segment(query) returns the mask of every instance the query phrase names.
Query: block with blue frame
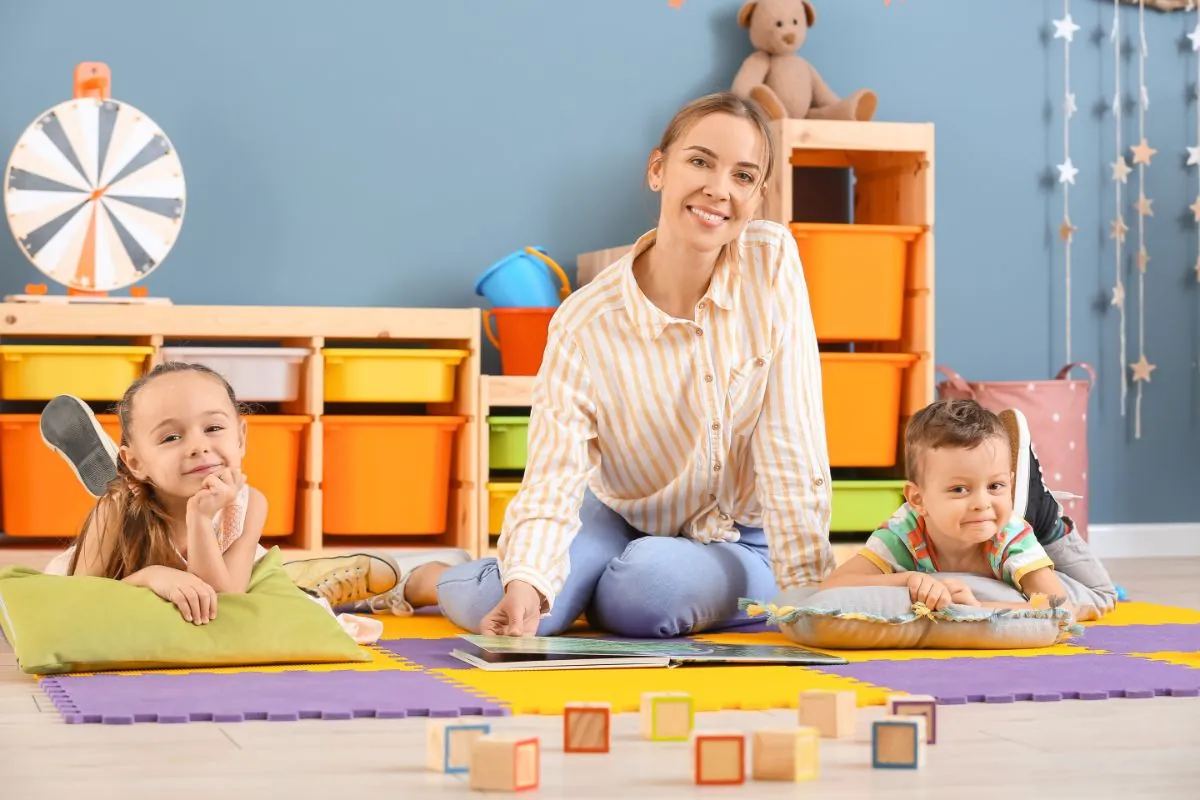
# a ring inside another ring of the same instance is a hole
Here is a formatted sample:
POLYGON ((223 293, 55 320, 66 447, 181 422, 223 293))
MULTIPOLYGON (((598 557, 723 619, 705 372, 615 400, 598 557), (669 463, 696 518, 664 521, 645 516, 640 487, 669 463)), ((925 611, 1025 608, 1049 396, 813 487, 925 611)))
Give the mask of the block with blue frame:
POLYGON ((467 722, 460 718, 430 718, 427 724, 427 765, 430 770, 452 774, 468 772, 472 744, 474 740, 491 732, 490 724, 479 722, 467 722))
POLYGON ((886 769, 919 769, 923 764, 925 756, 926 738, 926 719, 922 716, 909 716, 886 716, 872 723, 872 767, 886 769))

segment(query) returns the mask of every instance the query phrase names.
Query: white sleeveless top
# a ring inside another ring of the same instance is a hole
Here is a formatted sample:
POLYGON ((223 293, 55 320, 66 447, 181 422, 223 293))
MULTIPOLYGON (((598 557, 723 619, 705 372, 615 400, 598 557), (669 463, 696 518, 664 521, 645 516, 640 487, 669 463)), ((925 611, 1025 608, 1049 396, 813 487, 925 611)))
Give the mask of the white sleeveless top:
MULTIPOLYGON (((245 485, 241 489, 234 502, 213 517, 213 529, 222 554, 242 535, 248 507, 249 493, 249 486, 245 485)), ((43 574, 64 576, 69 575, 70 563, 77 545, 72 545, 65 551, 54 557, 46 566, 43 574)), ((255 561, 257 562, 267 552, 260 543, 256 548, 255 561)))

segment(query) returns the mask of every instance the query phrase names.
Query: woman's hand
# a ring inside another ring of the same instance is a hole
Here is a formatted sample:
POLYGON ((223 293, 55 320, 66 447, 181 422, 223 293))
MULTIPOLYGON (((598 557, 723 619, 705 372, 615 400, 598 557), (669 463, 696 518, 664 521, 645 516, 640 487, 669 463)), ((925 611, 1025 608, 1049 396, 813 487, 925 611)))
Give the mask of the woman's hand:
POLYGON ((980 607, 981 603, 977 600, 968 586, 959 579, 949 578, 942 580, 942 584, 950 593, 950 603, 980 607))
POLYGON ((175 605, 185 620, 198 625, 207 624, 217 616, 217 593, 211 586, 193 574, 165 566, 152 566, 135 573, 139 578, 134 583, 147 587, 161 598, 175 605))
POLYGON ((542 602, 541 594, 531 585, 519 580, 513 580, 508 584, 503 598, 482 620, 480 626, 481 634, 495 636, 532 636, 536 634, 540 617, 542 602))
POLYGON ((206 518, 210 518, 232 503, 245 483, 245 478, 241 471, 224 468, 218 472, 208 475, 204 480, 199 490, 188 500, 187 509, 188 514, 201 514, 206 518))
POLYGON ((928 574, 919 572, 909 572, 906 583, 912 602, 921 602, 929 609, 935 611, 941 610, 951 603, 951 593, 945 584, 928 574))

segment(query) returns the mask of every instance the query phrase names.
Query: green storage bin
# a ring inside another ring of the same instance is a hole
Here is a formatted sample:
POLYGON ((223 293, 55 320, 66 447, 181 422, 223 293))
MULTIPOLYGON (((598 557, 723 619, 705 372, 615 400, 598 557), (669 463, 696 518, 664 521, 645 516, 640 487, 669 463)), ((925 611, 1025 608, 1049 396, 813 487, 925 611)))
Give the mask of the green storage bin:
POLYGON ((487 420, 489 425, 489 468, 501 470, 523 470, 526 465, 529 416, 489 416, 487 420))
POLYGON ((832 532, 872 532, 887 520, 905 501, 903 493, 905 480, 860 480, 856 481, 832 481, 832 511, 830 528, 832 532))

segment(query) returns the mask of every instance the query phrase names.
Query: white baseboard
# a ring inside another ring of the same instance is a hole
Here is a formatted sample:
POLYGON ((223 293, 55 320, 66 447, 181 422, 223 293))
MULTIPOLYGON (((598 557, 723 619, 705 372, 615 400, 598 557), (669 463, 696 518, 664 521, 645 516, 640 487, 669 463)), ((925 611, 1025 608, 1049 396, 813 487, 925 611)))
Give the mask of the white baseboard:
POLYGON ((1096 557, 1104 559, 1155 557, 1200 557, 1200 523, 1161 523, 1135 524, 1098 524, 1088 526, 1088 541, 1096 557))

